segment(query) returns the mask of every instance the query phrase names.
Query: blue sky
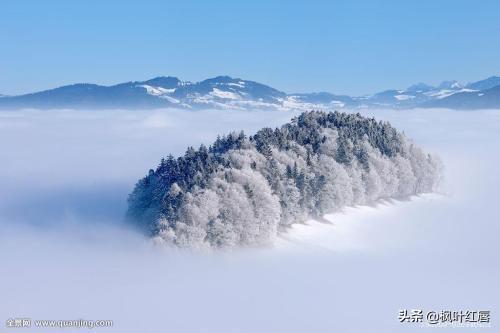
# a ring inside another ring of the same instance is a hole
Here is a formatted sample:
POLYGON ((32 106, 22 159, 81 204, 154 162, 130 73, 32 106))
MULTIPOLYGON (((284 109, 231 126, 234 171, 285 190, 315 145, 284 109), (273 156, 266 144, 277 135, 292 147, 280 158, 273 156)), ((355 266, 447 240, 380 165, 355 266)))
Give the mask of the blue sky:
POLYGON ((125 81, 146 79, 162 75, 170 75, 193 81, 224 74, 266 83, 287 92, 327 91, 355 95, 370 93, 389 88, 402 88, 419 81, 435 84, 445 79, 455 79, 466 82, 500 74, 500 1, 427 0, 413 1, 278 1, 272 0, 234 1, 208 0, 158 1, 66 1, 16 1, 4 0, 0 6, 0 94, 19 94, 77 82, 112 84, 125 81))

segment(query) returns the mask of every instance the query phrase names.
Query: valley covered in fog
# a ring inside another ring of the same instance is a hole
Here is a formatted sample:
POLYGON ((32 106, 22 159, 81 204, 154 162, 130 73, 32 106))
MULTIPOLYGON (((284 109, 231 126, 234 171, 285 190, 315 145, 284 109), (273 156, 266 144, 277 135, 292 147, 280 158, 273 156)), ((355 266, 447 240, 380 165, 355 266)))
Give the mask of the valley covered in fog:
POLYGON ((439 156, 444 164, 444 181, 439 191, 411 197, 406 200, 382 200, 370 206, 350 206, 319 219, 292 225, 271 244, 263 247, 201 253, 157 246, 135 229, 124 223, 128 195, 138 180, 169 154, 180 157, 188 146, 210 145, 219 135, 241 130, 251 135, 263 127, 281 126, 299 113, 290 111, 191 111, 167 109, 143 111, 109 111, 33 110, 0 112, 0 257, 5 269, 0 280, 0 314, 4 317, 27 317, 35 319, 112 319, 115 332, 159 331, 280 332, 372 331, 373 327, 387 331, 433 330, 418 323, 399 323, 399 309, 448 310, 490 310, 493 315, 491 327, 481 327, 477 331, 493 332, 497 326, 495 314, 500 310, 500 268, 498 263, 500 222, 498 206, 500 152, 500 111, 459 111, 439 109, 387 110, 361 111, 362 115, 388 121, 426 151, 439 156))

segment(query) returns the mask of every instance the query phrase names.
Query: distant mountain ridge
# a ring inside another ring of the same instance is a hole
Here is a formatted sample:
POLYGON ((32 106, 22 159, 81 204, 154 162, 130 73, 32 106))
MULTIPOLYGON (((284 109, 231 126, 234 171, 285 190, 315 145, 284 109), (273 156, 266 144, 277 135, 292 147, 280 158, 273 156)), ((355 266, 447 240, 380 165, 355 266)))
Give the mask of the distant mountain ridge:
POLYGON ((176 108, 196 110, 205 109, 223 109, 246 110, 262 109, 285 110, 335 109, 382 108, 410 109, 419 107, 426 108, 435 107, 461 109, 487 109, 500 108, 500 77, 492 76, 486 79, 464 85, 456 81, 445 81, 436 87, 422 83, 417 83, 404 90, 386 90, 372 95, 355 97, 334 94, 327 92, 301 93, 289 94, 261 83, 228 76, 219 76, 197 82, 183 81, 176 77, 158 77, 144 81, 133 81, 110 86, 104 86, 87 83, 79 83, 34 93, 16 96, 0 95, 0 109, 135 109, 176 108))

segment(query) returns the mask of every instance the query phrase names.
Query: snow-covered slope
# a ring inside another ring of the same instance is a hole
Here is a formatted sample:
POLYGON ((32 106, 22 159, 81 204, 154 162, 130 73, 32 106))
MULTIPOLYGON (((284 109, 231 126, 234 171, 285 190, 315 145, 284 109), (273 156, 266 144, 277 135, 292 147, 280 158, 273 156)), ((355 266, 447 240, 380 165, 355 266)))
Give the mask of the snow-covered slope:
POLYGON ((493 88, 497 86, 500 86, 500 77, 496 76, 492 76, 488 78, 480 81, 474 82, 467 84, 466 88, 472 89, 475 90, 484 90, 493 88))
POLYGON ((482 92, 500 86, 500 77, 493 76, 484 80, 464 85, 456 81, 446 81, 435 87, 420 82, 403 90, 387 90, 371 95, 356 97, 332 94, 328 92, 298 93, 289 94, 258 82, 224 76, 219 76, 198 82, 183 81, 175 77, 158 77, 145 81, 137 81, 108 86, 103 86, 92 84, 76 84, 30 94, 15 96, 3 96, 0 100, 0 109, 20 109, 24 108, 53 109, 67 108, 74 109, 150 109, 170 107, 185 109, 221 109, 244 110, 266 109, 273 110, 307 110, 316 109, 329 110, 347 108, 390 108, 405 109, 419 107, 444 107, 473 108, 477 107, 500 108, 500 97, 491 92, 482 92), (476 101, 480 94, 488 95, 488 104, 476 101), (449 98, 458 94, 462 97, 449 98))
POLYGON ((425 107, 438 107, 469 110, 484 109, 494 109, 500 107, 500 85, 492 88, 478 91, 479 90, 464 89, 440 99, 435 100, 426 104, 425 107))

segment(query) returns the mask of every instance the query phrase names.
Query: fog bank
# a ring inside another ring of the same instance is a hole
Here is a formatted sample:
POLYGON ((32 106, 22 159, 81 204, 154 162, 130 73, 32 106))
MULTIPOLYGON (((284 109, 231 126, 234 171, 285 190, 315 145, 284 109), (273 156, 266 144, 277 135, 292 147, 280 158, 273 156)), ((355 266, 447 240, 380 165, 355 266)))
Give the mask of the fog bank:
MULTIPOLYGON (((378 119, 388 120, 426 150, 440 155, 446 167, 446 186, 441 194, 424 195, 407 201, 382 202, 373 207, 354 207, 326 217, 332 224, 311 221, 304 225, 296 225, 278 239, 274 247, 205 254, 156 248, 139 234, 123 225, 122 219, 126 206, 126 197, 139 177, 168 154, 180 155, 188 145, 209 144, 220 134, 242 129, 251 134, 263 126, 277 126, 291 119, 292 114, 280 112, 238 112, 216 111, 192 112, 167 110, 163 111, 29 111, 0 113, 0 258, 5 268, 0 277, 0 320, 15 317, 38 319, 112 319, 114 328, 98 328, 104 332, 237 332, 381 332, 433 331, 415 324, 398 322, 399 309, 450 310, 488 310, 492 311, 491 328, 471 329, 478 332, 494 332, 498 326, 500 270, 497 257, 500 250, 498 240, 500 215, 498 207, 500 132, 500 111, 461 112, 445 110, 367 111, 378 119)), ((24 331, 45 332, 35 328, 24 331)))

